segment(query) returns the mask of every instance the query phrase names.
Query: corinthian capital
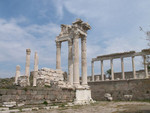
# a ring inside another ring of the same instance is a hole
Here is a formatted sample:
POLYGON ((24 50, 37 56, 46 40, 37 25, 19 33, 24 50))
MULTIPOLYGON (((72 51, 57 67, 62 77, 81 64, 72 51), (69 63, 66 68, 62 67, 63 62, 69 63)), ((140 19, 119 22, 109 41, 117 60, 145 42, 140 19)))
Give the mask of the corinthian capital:
POLYGON ((61 46, 61 42, 57 41, 56 44, 56 45, 59 49, 61 46))
POLYGON ((30 49, 26 49, 26 54, 29 55, 30 55, 31 51, 30 49))

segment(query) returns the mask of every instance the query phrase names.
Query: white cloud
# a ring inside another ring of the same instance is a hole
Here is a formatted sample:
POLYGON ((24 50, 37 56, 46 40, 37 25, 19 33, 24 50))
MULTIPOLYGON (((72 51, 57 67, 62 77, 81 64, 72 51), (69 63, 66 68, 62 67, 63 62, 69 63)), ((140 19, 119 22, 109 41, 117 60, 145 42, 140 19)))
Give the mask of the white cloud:
MULTIPOLYGON (((60 29, 60 28, 58 25, 50 23, 46 25, 30 25, 23 27, 19 25, 17 19, 15 20, 14 18, 9 20, 0 19, 0 52, 1 50, 0 59, 0 63, 7 62, 14 64, 13 67, 9 66, 10 70, 14 69, 17 63, 18 64, 24 67, 22 67, 22 72, 25 65, 25 57, 26 53, 25 52, 26 48, 30 48, 31 50, 31 69, 33 69, 33 65, 34 52, 37 51, 39 55, 39 61, 40 67, 49 65, 50 67, 54 67, 55 63, 55 39, 56 35, 59 33, 60 29)), ((1 72, 5 70, 5 68, 4 70, 6 63, 5 65, 4 63, 3 68, 1 64, 1 72)), ((10 72, 5 72, 9 75, 10 75, 10 72)), ((1 78, 4 75, 0 75, 1 78)), ((21 22, 20 20, 19 23, 21 22)))

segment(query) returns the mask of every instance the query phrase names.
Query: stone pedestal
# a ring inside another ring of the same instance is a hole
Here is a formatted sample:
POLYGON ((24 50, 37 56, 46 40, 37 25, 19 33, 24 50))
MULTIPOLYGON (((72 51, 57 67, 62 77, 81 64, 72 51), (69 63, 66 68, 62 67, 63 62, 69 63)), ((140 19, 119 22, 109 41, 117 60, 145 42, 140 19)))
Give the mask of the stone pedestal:
POLYGON ((93 101, 91 97, 91 90, 89 89, 76 89, 76 98, 74 102, 75 105, 81 105, 88 104, 92 102, 93 102, 93 101))
POLYGON ((99 81, 99 79, 100 81, 99 76, 95 76, 96 80, 94 81, 99 81))

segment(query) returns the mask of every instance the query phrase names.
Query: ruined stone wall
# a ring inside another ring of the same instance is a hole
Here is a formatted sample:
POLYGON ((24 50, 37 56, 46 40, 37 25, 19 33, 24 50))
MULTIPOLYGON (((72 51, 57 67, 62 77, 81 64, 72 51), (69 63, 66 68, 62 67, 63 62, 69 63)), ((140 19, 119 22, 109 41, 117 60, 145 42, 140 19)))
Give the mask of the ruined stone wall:
POLYGON ((45 101, 49 102, 47 103, 66 102, 72 102, 74 100, 75 96, 75 91, 72 89, 68 89, 52 88, 19 88, 15 89, 0 89, 0 106, 3 102, 7 102, 16 101, 18 105, 19 103, 30 104, 40 104, 44 102, 45 101))
MULTIPOLYGON (((139 70, 135 72, 137 73, 136 74, 137 78, 144 78, 145 76, 145 71, 143 70, 139 70)), ((125 72, 125 79, 130 79, 131 78, 132 80, 133 76, 133 71, 127 71, 129 72, 125 72)), ((114 79, 119 79, 117 78, 122 79, 122 73, 120 72, 115 72, 114 75, 114 79)), ((99 76, 100 81, 101 79, 101 75, 94 75, 95 82, 96 80, 96 76, 99 76)), ((87 77, 91 80, 92 80, 92 77, 90 76, 87 77)), ((104 79, 106 79, 106 75, 104 75, 104 79)), ((149 76, 150 74, 150 69, 149 71, 149 76)))
POLYGON ((102 100, 106 100, 104 96, 107 93, 111 94, 111 95, 113 98, 113 100, 126 100, 125 97, 125 95, 132 95, 132 100, 150 100, 150 79, 134 79, 132 80, 122 80, 108 81, 104 81, 88 82, 88 83, 91 88, 92 98, 95 100, 101 101, 102 100))

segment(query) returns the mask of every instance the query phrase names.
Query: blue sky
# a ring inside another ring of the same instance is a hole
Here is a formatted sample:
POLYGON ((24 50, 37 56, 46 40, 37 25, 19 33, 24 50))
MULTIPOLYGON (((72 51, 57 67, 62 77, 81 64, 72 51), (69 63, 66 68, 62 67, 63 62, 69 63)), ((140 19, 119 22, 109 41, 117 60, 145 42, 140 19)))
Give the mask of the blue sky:
MULTIPOLYGON (((92 28, 88 33, 87 42, 87 49, 88 71, 88 75, 92 74, 91 73, 91 65, 90 63, 92 58, 100 55, 134 50, 139 51, 144 48, 148 48, 145 34, 139 30, 139 26, 143 27, 145 31, 149 30, 150 20, 150 0, 85 0, 0 0, 0 78, 11 77, 15 75, 15 71, 16 65, 21 65, 21 74, 24 75, 25 66, 26 48, 31 48, 31 70, 33 70, 34 59, 34 52, 37 51, 39 56, 39 68, 46 67, 50 68, 55 69, 56 65, 56 53, 55 38, 60 32, 60 24, 70 24, 78 18, 80 18, 84 21, 89 23, 92 28)), ((67 43, 62 43, 62 69, 66 72, 68 67, 67 63, 68 55, 68 47, 67 43)), ((129 71, 132 70, 131 65, 131 58, 125 58, 125 71, 129 71)), ((136 69, 143 69, 142 60, 139 56, 135 59, 136 69)), ((116 72, 120 71, 120 59, 116 59, 118 60, 114 60, 114 71, 116 72)), ((96 74, 100 73, 100 62, 95 62, 95 72, 96 74)), ((109 61, 104 61, 104 69, 106 70, 110 68, 110 64, 109 61)))

